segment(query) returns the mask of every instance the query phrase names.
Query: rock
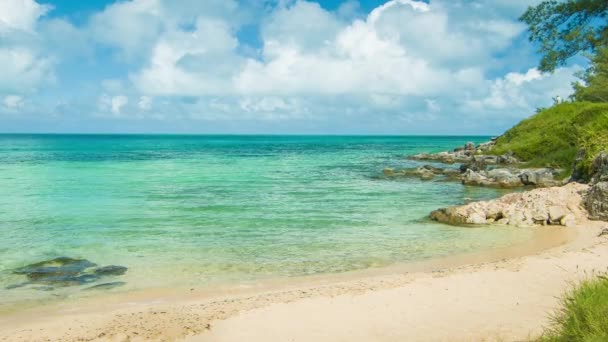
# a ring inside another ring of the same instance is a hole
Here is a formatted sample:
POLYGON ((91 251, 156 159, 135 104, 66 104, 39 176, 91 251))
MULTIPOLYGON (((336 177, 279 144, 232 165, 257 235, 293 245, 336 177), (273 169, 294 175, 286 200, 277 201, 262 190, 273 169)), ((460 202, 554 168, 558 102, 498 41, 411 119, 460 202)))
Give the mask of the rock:
POLYGON ((490 151, 495 145, 495 142, 491 141, 490 142, 482 143, 478 145, 477 150, 482 153, 490 151))
POLYGON ((608 153, 603 151, 597 155, 594 160, 592 165, 591 172, 591 183, 593 184, 601 182, 608 181, 608 153))
POLYGON ((386 176, 390 177, 395 176, 395 170, 391 168, 386 168, 383 170, 383 174, 386 176))
POLYGON ((585 180, 585 175, 583 169, 581 168, 581 164, 584 160, 586 155, 586 150, 584 149, 579 149, 575 158, 572 169, 571 176, 569 180, 569 182, 584 182, 585 180))
POLYGON ((488 171, 487 176, 491 179, 499 186, 503 188, 510 188, 517 187, 522 185, 520 178, 516 175, 509 169, 499 168, 501 169, 495 169, 488 171))
POLYGON ((602 237, 603 236, 608 235, 608 228, 606 228, 602 230, 598 236, 598 237, 602 237))
POLYGON ((584 220, 587 214, 581 207, 583 200, 582 194, 589 189, 588 185, 573 183, 560 187, 536 189, 521 193, 512 193, 495 200, 489 201, 474 202, 461 206, 444 208, 431 212, 430 218, 437 221, 455 225, 472 224, 507 224, 511 226, 522 226, 526 227, 550 224, 568 226, 574 226, 580 221, 584 220))
POLYGON ((510 154, 506 154, 497 157, 497 164, 515 164, 519 163, 519 160, 510 154))
POLYGON ((562 225, 562 221, 567 214, 568 214, 564 208, 560 206, 551 206, 550 208, 549 206, 548 217, 549 215, 548 220, 549 224, 554 225, 562 225))
POLYGON ((75 286, 85 285, 99 280, 102 276, 123 275, 128 269, 123 266, 109 266, 98 268, 91 272, 90 269, 98 265, 84 259, 76 259, 65 257, 61 257, 48 260, 18 268, 12 271, 14 274, 23 275, 30 281, 10 286, 7 289, 12 289, 30 285, 47 285, 39 288, 45 288, 75 286))
POLYGON ((462 176, 461 178, 462 180, 462 184, 467 185, 486 186, 490 184, 491 184, 491 182, 485 175, 485 174, 468 169, 462 176))
POLYGON ((91 274, 81 274, 83 275, 71 276, 65 276, 51 277, 39 279, 31 284, 42 284, 49 285, 57 287, 61 287, 78 286, 83 285, 97 281, 99 278, 99 276, 91 274))
POLYGON ((476 148, 474 143, 472 142, 467 142, 465 145, 464 150, 467 151, 476 151, 476 148))
POLYGON ((112 265, 110 266, 101 267, 96 269, 95 268, 94 274, 99 276, 120 275, 124 275, 127 271, 128 267, 112 265))
POLYGON ((473 157, 470 162, 461 165, 460 167, 460 171, 464 174, 467 170, 471 170, 476 172, 485 171, 487 166, 487 164, 484 159, 485 158, 479 158, 473 157))
POLYGON ((608 182, 599 182, 591 187, 591 188, 587 193, 585 199, 585 207, 589 213, 589 218, 592 220, 597 220, 608 221, 608 182))
POLYGON ((84 291, 95 290, 109 290, 126 285, 126 282, 112 282, 108 283, 105 283, 97 285, 92 286, 84 289, 84 291))
POLYGON ((557 174, 557 171, 553 169, 544 168, 542 169, 533 169, 525 170, 519 174, 519 178, 521 179, 521 183, 525 185, 544 187, 555 186, 560 185, 559 181, 555 180, 554 176, 557 174))
POLYGON ((76 259, 64 257, 57 258, 25 266, 14 270, 14 274, 26 275, 31 280, 35 280, 49 278, 53 278, 76 275, 91 267, 95 267, 97 265, 85 259, 76 259))

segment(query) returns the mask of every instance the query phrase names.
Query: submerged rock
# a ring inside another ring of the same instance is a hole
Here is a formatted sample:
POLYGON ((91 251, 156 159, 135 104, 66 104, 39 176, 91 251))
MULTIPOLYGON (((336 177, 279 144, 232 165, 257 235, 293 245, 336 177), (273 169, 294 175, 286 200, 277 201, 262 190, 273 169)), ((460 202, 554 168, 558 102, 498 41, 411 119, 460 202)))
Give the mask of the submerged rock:
POLYGON ((439 209, 430 213, 430 218, 437 221, 455 225, 474 224, 497 224, 519 226, 552 225, 572 226, 586 218, 586 213, 581 207, 583 200, 582 194, 590 187, 583 184, 572 183, 565 186, 531 190, 523 193, 515 193, 506 195, 498 199, 490 201, 473 202, 466 205, 439 209))
POLYGON ((382 171, 385 177, 395 178, 400 177, 415 177, 419 178, 423 180, 431 180, 438 176, 445 176, 445 178, 457 178, 460 173, 457 169, 449 168, 440 168, 430 165, 426 165, 417 168, 396 170, 391 168, 386 168, 382 171))
POLYGON ((110 266, 101 267, 96 269, 95 269, 94 273, 99 276, 118 275, 124 275, 127 271, 128 267, 112 265, 110 266))
POLYGON ((89 268, 97 266, 96 264, 84 259, 75 259, 67 257, 59 257, 54 259, 48 260, 33 264, 28 265, 14 270, 14 274, 26 275, 31 280, 35 280, 49 278, 53 278, 77 275, 89 268))
POLYGON ((46 285, 40 288, 47 289, 57 287, 79 286, 89 284, 97 281, 104 276, 118 276, 126 273, 127 267, 114 265, 102 267, 92 270, 90 270, 98 265, 85 259, 77 259, 66 257, 57 258, 36 263, 15 269, 13 273, 27 277, 28 281, 23 283, 8 286, 7 289, 14 289, 30 285, 46 285))
POLYGON ((126 282, 122 282, 118 281, 120 282, 115 282, 105 283, 97 285, 92 286, 84 289, 84 291, 95 290, 109 290, 126 285, 126 282))

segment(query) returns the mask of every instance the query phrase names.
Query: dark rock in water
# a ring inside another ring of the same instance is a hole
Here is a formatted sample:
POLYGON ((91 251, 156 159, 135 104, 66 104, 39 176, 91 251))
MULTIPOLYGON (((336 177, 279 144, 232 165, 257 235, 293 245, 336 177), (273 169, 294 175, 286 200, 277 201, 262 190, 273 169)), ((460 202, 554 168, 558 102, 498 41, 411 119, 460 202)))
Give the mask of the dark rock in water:
POLYGON ((10 290, 20 288, 26 286, 30 284, 30 282, 26 282, 22 283, 9 285, 5 287, 6 290, 10 290))
POLYGON ((76 259, 64 257, 57 258, 25 266, 14 270, 14 274, 26 275, 31 280, 35 280, 47 278, 53 278, 76 275, 89 268, 97 266, 96 264, 84 259, 76 259))
POLYGON ((37 287, 32 288, 39 291, 53 291, 54 289, 53 287, 49 286, 41 286, 37 287))
POLYGON ((94 273, 99 276, 120 275, 124 275, 128 269, 129 268, 122 266, 112 265, 110 266, 101 267, 96 269, 95 269, 94 273))
POLYGON ((32 282, 32 283, 37 284, 41 284, 50 285, 58 287, 63 287, 84 285, 90 283, 97 281, 100 277, 96 275, 92 274, 83 274, 74 276, 70 275, 56 277, 42 278, 32 282))
POLYGON ((84 289, 84 291, 95 290, 108 290, 112 289, 126 285, 126 282, 113 282, 109 283, 105 283, 89 287, 84 289))

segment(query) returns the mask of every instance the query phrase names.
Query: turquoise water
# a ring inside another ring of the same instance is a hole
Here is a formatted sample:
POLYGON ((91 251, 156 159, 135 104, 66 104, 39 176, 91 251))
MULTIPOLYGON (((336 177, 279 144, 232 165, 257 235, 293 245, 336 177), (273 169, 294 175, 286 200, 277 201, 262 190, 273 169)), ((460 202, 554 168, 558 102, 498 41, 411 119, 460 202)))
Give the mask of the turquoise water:
POLYGON ((99 264, 115 264, 129 267, 124 290, 174 286, 206 285, 357 270, 503 247, 529 239, 530 232, 519 229, 478 229, 450 227, 426 221, 427 214, 438 207, 499 196, 499 190, 468 187, 459 184, 437 181, 426 182, 415 179, 392 180, 381 177, 384 167, 413 167, 422 164, 404 159, 408 154, 449 149, 469 141, 484 141, 478 137, 348 137, 326 136, 156 136, 0 135, 0 302, 75 294, 81 287, 40 291, 30 287, 7 290, 6 286, 24 280, 9 270, 26 264, 59 256, 86 258, 99 264))

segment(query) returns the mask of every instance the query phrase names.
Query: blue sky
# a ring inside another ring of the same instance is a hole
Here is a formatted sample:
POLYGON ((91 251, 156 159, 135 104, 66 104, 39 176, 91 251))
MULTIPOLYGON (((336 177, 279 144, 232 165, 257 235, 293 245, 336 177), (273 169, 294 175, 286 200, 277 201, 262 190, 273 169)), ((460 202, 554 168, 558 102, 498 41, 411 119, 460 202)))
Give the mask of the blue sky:
POLYGON ((535 70, 539 58, 517 18, 534 0, 445 0, 433 1, 393 0, 334 0, 316 1, 294 0, 126 0, 122 1, 100 0, 0 0, 0 119, 0 132, 72 132, 306 134, 497 134, 533 113, 536 108, 549 105, 553 96, 568 97, 574 72, 581 68, 574 63, 549 75, 535 70))

